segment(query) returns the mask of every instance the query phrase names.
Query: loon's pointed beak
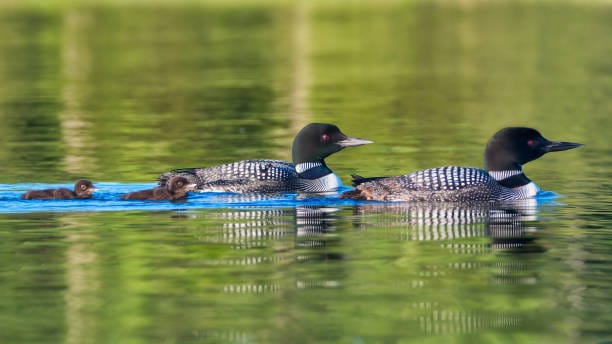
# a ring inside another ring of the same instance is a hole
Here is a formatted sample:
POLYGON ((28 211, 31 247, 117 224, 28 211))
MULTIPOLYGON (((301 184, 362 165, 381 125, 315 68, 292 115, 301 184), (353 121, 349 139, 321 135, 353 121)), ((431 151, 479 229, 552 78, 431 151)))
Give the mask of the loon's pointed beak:
POLYGON ((347 147, 364 145, 374 143, 373 141, 368 140, 359 138, 351 137, 346 137, 346 138, 340 141, 339 141, 335 143, 339 145, 342 147, 347 147))
POLYGON ((553 141, 548 144, 548 145, 544 146, 545 151, 548 152, 562 151, 571 149, 579 147, 583 145, 584 144, 569 142, 557 142, 553 141))
POLYGON ((196 189, 197 185, 196 183, 191 183, 193 184, 187 184, 186 186, 186 190, 188 191, 192 191, 196 189))

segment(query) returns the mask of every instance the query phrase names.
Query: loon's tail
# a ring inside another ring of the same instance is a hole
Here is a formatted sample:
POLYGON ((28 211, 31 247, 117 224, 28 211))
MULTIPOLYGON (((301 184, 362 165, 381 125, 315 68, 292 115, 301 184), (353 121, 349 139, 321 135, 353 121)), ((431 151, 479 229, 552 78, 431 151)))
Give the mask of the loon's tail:
POLYGON ((385 177, 363 177, 359 175, 352 174, 351 176, 352 180, 352 186, 356 187, 357 186, 364 183, 380 179, 387 178, 385 177))
POLYGON ((191 183, 200 184, 200 179, 193 168, 181 168, 183 169, 178 169, 163 173, 158 177, 158 185, 164 187, 170 179, 175 176, 180 176, 184 177, 191 183))
POLYGON ((344 199, 365 200, 371 200, 372 198, 368 196, 368 193, 363 191, 364 190, 356 189, 352 189, 354 190, 347 191, 343 193, 339 196, 339 198, 344 199))
POLYGON ((356 189, 345 192, 340 195, 340 198, 346 199, 365 200, 381 200, 379 196, 376 195, 378 190, 381 188, 381 183, 374 183, 368 184, 366 183, 389 178, 390 177, 364 177, 357 175, 351 175, 352 179, 352 184, 356 189))

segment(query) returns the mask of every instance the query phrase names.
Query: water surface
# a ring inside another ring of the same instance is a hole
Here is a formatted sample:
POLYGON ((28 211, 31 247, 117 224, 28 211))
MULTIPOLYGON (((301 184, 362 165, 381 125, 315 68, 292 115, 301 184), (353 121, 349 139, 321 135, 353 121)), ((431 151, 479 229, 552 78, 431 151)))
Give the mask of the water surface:
POLYGON ((177 4, 26 5, 14 3, 0 5, 0 227, 0 341, 26 343, 151 343, 225 343, 518 342, 563 343, 604 342, 612 340, 611 184, 610 105, 612 40, 611 7, 600 3, 475 2, 441 3, 392 1, 231 4, 183 1, 177 4), (580 149, 551 154, 524 166, 527 175, 552 194, 536 200, 497 207, 395 204, 339 200, 337 196, 196 194, 184 202, 128 202, 117 199, 123 193, 153 186, 158 175, 173 168, 203 166, 250 158, 290 159, 293 134, 309 122, 335 122, 346 134, 375 140, 373 145, 346 149, 328 158, 328 165, 349 185, 349 174, 391 175, 442 165, 481 166, 485 141, 501 127, 513 125, 536 127, 549 139, 585 143, 580 149), (66 186, 83 177, 91 179, 100 190, 91 200, 25 202, 18 197, 26 189, 66 186))

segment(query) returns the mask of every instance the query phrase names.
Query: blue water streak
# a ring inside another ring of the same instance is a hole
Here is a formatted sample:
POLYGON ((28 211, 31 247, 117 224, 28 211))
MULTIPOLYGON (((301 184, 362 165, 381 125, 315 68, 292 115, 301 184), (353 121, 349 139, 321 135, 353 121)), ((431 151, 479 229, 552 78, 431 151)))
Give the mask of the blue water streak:
MULTIPOLYGON (((94 182, 97 190, 91 199, 45 200, 22 200, 21 195, 28 190, 65 187, 72 190, 73 184, 54 184, 34 183, 0 184, 0 213, 66 212, 128 211, 133 210, 169 210, 173 211, 195 209, 216 208, 251 207, 282 207, 286 208, 298 206, 346 206, 365 202, 343 199, 339 198, 340 193, 352 189, 348 187, 343 187, 337 192, 321 195, 309 195, 293 193, 265 194, 203 193, 190 193, 187 199, 176 201, 155 201, 121 200, 120 196, 126 193, 155 187, 156 183, 136 183, 94 182)), ((553 192, 543 191, 536 197, 537 204, 551 204, 560 196, 553 192)))
POLYGON ((0 213, 62 212, 93 211, 163 210, 181 210, 207 208, 242 207, 294 207, 298 205, 336 206, 354 204, 356 201, 339 199, 339 193, 351 189, 346 187, 336 192, 324 195, 306 195, 294 193, 274 194, 267 195, 253 194, 246 195, 230 193, 190 193, 187 199, 175 201, 155 201, 121 200, 120 196, 126 193, 155 187, 156 183, 133 183, 95 182, 96 191, 91 199, 45 200, 21 200, 21 195, 28 190, 58 188, 62 187, 72 189, 73 184, 52 184, 34 183, 0 184, 0 213))

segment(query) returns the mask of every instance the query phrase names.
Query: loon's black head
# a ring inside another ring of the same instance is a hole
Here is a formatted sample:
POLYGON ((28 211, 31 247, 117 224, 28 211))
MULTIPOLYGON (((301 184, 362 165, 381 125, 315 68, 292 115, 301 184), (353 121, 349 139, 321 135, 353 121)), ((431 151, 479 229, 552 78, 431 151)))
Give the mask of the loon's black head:
POLYGON ((363 145, 373 143, 372 141, 353 137, 349 137, 342 133, 338 127, 332 124, 318 123, 311 123, 304 127, 296 136, 293 142, 292 155, 294 164, 298 164, 308 162, 320 162, 326 157, 341 150, 346 147, 363 145))
POLYGON ((561 142, 551 141, 545 138, 535 129, 523 127, 509 127, 499 131, 488 141, 485 153, 485 167, 487 171, 497 171, 520 170, 522 165, 536 159, 549 152, 560 151, 571 149, 581 146, 583 144, 568 142, 561 142))

